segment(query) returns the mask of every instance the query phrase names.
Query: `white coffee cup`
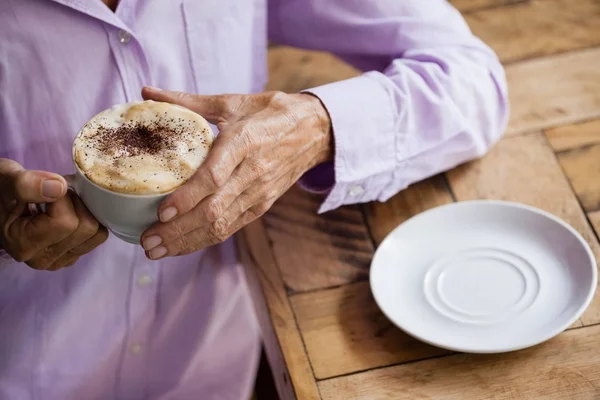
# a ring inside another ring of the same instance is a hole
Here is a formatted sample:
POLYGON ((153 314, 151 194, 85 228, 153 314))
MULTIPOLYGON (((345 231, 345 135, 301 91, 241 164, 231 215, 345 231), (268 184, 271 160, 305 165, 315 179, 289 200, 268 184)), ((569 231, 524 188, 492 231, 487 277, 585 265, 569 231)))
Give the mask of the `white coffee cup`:
POLYGON ((172 192, 144 195, 128 194, 113 192, 96 184, 86 177, 77 164, 74 162, 75 174, 65 176, 69 186, 81 199, 90 212, 101 224, 107 228, 117 237, 129 243, 140 244, 140 238, 143 232, 158 220, 158 205, 172 192))

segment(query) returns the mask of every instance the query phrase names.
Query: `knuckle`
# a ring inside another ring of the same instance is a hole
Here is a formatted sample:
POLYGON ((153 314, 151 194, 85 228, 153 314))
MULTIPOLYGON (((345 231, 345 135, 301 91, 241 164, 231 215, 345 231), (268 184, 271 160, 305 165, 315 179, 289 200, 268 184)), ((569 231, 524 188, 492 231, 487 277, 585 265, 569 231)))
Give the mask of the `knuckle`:
POLYGON ((42 258, 29 260, 26 263, 30 268, 38 270, 44 270, 50 267, 51 263, 47 261, 48 260, 43 257, 42 258))
POLYGON ((157 235, 161 237, 164 242, 172 242, 178 240, 184 236, 184 230, 180 222, 176 221, 165 224, 165 226, 161 228, 160 232, 153 233, 148 235, 157 235))
POLYGON ((176 92, 175 95, 175 97, 178 102, 185 103, 190 101, 194 99, 193 98, 191 94, 184 92, 176 92))
POLYGON ((211 199, 208 203, 206 211, 206 216, 207 220, 212 222, 218 220, 222 214, 224 210, 224 206, 222 201, 218 199, 214 198, 216 199, 211 199))
POLYGON ((69 260, 69 261, 65 263, 64 267, 68 267, 72 266, 78 261, 79 257, 74 257, 69 260))
POLYGON ((256 160, 252 165, 252 173, 255 178, 266 178, 269 168, 267 162, 262 160, 256 160))
POLYGON ((58 231, 70 234, 74 232, 78 229, 80 222, 76 215, 63 216, 63 217, 56 220, 56 227, 58 231))
POLYGON ((276 188, 272 187, 267 189, 266 189, 263 200, 266 202, 268 202, 273 201, 279 197, 279 192, 276 188))
POLYGON ((211 224, 209 231, 211 241, 214 240, 217 242, 211 244, 223 242, 227 237, 228 222, 224 218, 220 218, 211 224))
POLYGON ((171 239, 171 240, 180 238, 185 241, 185 231, 183 226, 179 223, 172 223, 171 228, 167 234, 168 237, 164 239, 169 240, 169 235, 171 239))
POLYGON ((14 260, 18 262, 25 262, 34 258, 35 254, 35 251, 30 247, 25 247, 21 245, 18 244, 14 247, 16 247, 14 251, 9 253, 14 260))
POLYGON ((266 202, 263 202, 250 209, 251 215, 251 217, 256 218, 258 218, 265 214, 270 208, 270 204, 266 202))
POLYGON ((216 166, 212 166, 208 168, 208 178, 213 187, 218 188, 222 187, 225 184, 226 178, 224 174, 222 169, 216 166))
POLYGON ((31 259, 30 255, 26 253, 22 252, 17 252, 13 254, 11 254, 11 256, 15 261, 20 263, 25 262, 31 259))
POLYGON ((281 91, 270 91, 272 92, 268 92, 269 100, 269 105, 277 109, 280 109, 285 107, 287 96, 287 94, 281 91))
POLYGON ((102 227, 100 227, 98 233, 97 233, 99 236, 99 241, 98 239, 99 244, 101 244, 105 242, 108 239, 109 235, 108 231, 106 228, 102 227))
POLYGON ((80 232, 82 236, 91 237, 95 235, 98 231, 99 227, 99 223, 95 219, 91 217, 86 217, 79 221, 78 231, 80 232))
POLYGON ((188 236, 184 235, 185 236, 181 236, 175 243, 174 246, 170 247, 168 253, 166 254, 178 254, 182 248, 183 249, 190 247, 189 239, 188 236))

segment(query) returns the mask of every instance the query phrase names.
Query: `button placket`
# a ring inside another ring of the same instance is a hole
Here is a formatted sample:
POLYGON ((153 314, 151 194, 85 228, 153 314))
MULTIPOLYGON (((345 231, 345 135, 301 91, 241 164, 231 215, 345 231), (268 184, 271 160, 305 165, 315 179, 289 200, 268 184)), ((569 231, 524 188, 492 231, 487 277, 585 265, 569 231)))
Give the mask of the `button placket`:
POLYGON ((131 34, 128 32, 124 30, 119 30, 118 33, 118 39, 121 44, 127 44, 130 42, 131 38, 131 34))

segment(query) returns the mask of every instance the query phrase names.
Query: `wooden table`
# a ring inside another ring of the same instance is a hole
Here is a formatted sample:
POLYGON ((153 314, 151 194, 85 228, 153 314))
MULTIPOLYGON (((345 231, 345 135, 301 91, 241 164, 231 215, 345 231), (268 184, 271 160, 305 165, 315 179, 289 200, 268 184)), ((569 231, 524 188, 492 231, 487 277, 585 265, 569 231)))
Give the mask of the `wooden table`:
MULTIPOLYGON (((315 213, 321 199, 295 189, 282 198, 262 220, 250 226, 240 235, 242 256, 246 265, 261 324, 265 333, 266 351, 281 399, 412 399, 562 399, 600 399, 600 299, 597 295, 588 310, 571 329, 542 345, 515 353, 486 356, 455 354, 421 343, 404 334, 386 319, 373 301, 367 280, 372 254, 385 235, 407 218, 432 207, 455 201, 478 199, 512 200, 539 207, 566 220, 586 238, 598 259, 600 248, 594 229, 600 230, 600 118, 600 70, 600 0, 456 0, 452 1, 465 15, 473 31, 495 49, 506 67, 513 113, 505 137, 482 159, 409 187, 386 203, 351 206, 318 217, 315 213)), ((276 46, 270 50, 271 88, 292 91, 356 75, 357 71, 326 54, 302 51, 276 46)))

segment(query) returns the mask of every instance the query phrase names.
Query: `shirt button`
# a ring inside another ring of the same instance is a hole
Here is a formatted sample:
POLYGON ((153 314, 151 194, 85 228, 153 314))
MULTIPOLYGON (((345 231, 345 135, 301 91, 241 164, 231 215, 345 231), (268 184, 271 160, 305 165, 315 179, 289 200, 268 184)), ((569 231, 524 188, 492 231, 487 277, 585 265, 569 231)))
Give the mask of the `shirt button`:
POLYGON ((131 353, 136 355, 141 353, 142 351, 142 345, 138 343, 135 343, 130 347, 131 353))
POLYGON ((140 287, 143 287, 148 285, 152 282, 152 278, 150 275, 146 274, 140 276, 137 282, 140 287))
POLYGON ((131 34, 124 30, 119 30, 118 34, 119 42, 123 44, 127 44, 130 40, 131 38, 131 34))
POLYGON ((348 191, 348 193, 351 197, 355 197, 361 195, 364 191, 364 189, 360 186, 356 185, 358 186, 352 186, 348 191))

